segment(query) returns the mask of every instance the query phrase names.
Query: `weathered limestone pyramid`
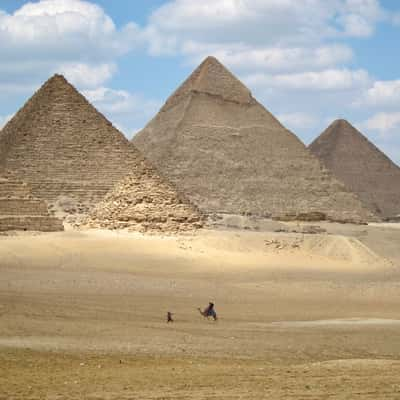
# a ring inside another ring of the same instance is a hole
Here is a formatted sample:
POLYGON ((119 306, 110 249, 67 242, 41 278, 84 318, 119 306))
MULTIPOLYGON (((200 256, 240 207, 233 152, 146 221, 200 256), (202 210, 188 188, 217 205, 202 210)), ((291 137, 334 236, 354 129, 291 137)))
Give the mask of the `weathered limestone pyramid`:
POLYGON ((159 169, 172 182, 194 203, 207 212, 250 213, 292 219, 326 215, 327 219, 359 222, 375 218, 372 214, 364 208, 359 199, 328 173, 295 135, 283 127, 278 120, 253 98, 249 90, 222 65, 214 58, 208 57, 167 101, 155 118, 138 134, 134 137, 133 142, 159 169))
POLYGON ((87 208, 101 200, 112 187, 129 172, 141 171, 143 158, 135 147, 71 85, 60 75, 55 75, 45 83, 0 132, 0 165, 13 172, 16 177, 29 184, 35 196, 45 199, 49 204, 57 206, 57 200, 62 198, 64 203, 68 198, 80 207, 87 208))
POLYGON ((170 233, 194 230, 202 227, 204 220, 200 212, 193 206, 168 183, 149 168, 140 175, 136 174, 130 174, 121 181, 105 196, 104 200, 97 204, 83 223, 84 226, 93 228, 124 229, 146 232, 155 232, 170 233))
POLYGON ((32 194, 27 184, 13 179, 10 175, 0 174, 0 231, 45 231, 49 232, 54 231, 63 231, 63 226, 62 221, 52 216, 48 212, 47 204, 42 200, 35 198, 32 194))
POLYGON ((337 178, 344 182, 349 189, 358 195, 361 200, 372 210, 385 218, 392 218, 400 214, 400 168, 396 165, 361 133, 348 122, 342 119, 334 121, 309 147, 309 148, 337 178))
MULTIPOLYGON (((109 194, 92 215, 90 225, 108 228, 120 228, 129 227, 133 229, 166 231, 191 229, 201 226, 201 217, 197 210, 189 205, 183 196, 179 196, 173 187, 164 181, 133 145, 71 85, 61 75, 55 75, 35 94, 4 128, 0 135, 0 165, 12 171, 14 176, 29 183, 35 195, 51 204, 52 208, 57 211, 60 204, 68 204, 68 209, 79 209, 79 214, 84 214, 102 199, 125 175, 130 174, 130 178, 109 194)), ((77 220, 66 218, 68 222, 78 225, 81 218, 77 220)))

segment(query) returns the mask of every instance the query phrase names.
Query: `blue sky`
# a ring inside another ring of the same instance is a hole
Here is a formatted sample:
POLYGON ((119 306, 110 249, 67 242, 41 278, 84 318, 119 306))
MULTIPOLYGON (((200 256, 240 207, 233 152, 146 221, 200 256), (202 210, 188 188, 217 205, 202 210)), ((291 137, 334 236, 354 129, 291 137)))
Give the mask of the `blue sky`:
POLYGON ((282 123, 308 143, 336 118, 345 118, 355 125, 396 162, 400 164, 400 3, 396 0, 197 0, 150 0, 142 1, 102 0, 93 1, 75 0, 0 0, 0 127, 8 120, 46 79, 56 72, 63 73, 101 111, 129 137, 148 122, 167 98, 206 55, 214 55, 248 85, 255 97, 280 119, 282 123))

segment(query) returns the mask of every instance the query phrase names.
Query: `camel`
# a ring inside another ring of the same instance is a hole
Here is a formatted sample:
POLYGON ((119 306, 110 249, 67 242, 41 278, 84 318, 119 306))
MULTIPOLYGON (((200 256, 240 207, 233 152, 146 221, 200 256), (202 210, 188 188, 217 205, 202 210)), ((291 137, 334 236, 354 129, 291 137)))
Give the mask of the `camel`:
POLYGON ((213 317, 213 318, 215 322, 218 318, 216 313, 214 309, 214 304, 210 302, 208 306, 203 310, 200 308, 198 308, 198 310, 202 316, 208 319, 209 317, 213 317))

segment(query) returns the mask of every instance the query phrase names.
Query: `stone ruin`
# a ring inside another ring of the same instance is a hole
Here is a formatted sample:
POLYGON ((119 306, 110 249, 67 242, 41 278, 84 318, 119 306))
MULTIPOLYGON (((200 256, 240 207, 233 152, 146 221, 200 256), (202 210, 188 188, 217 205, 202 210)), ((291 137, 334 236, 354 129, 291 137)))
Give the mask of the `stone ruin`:
POLYGON ((373 212, 364 207, 360 200, 328 172, 295 135, 283 127, 278 120, 253 98, 250 91, 215 58, 209 56, 176 91, 167 101, 155 117, 132 141, 155 166, 199 208, 208 213, 246 214, 295 220, 300 214, 305 220, 307 215, 322 215, 329 220, 358 223, 377 219, 373 212))
POLYGON ((64 229, 61 220, 50 215, 47 205, 44 201, 33 196, 27 184, 14 179, 8 174, 2 173, 0 176, 0 231, 42 231, 46 232, 61 231, 64 229))
POLYGON ((124 229, 146 232, 156 232, 171 233, 189 231, 203 227, 204 219, 199 211, 193 206, 168 183, 149 168, 140 176, 131 173, 115 186, 98 205, 96 205, 89 215, 83 222, 81 226, 91 228, 124 229))
POLYGON ((310 151, 321 160, 324 165, 353 192, 359 197, 368 208, 385 219, 395 219, 400 212, 400 168, 395 164, 360 132, 347 121, 341 119, 333 122, 309 147, 310 151))

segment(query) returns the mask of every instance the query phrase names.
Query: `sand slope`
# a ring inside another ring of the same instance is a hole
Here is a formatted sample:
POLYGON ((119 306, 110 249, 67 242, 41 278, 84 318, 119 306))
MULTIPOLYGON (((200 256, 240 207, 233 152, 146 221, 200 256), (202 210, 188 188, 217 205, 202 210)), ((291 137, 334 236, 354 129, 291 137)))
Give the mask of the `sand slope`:
POLYGON ((273 398, 399 398, 398 378, 400 354, 398 339, 400 333, 399 308, 400 274, 395 263, 384 260, 354 237, 233 231, 199 231, 198 235, 174 236, 148 236, 132 233, 98 231, 53 233, 33 236, 0 237, 0 398, 148 399, 163 398, 273 398), (205 320, 195 309, 214 300, 220 318, 217 323, 205 320), (174 312, 175 323, 167 325, 164 318, 168 310, 174 312))

